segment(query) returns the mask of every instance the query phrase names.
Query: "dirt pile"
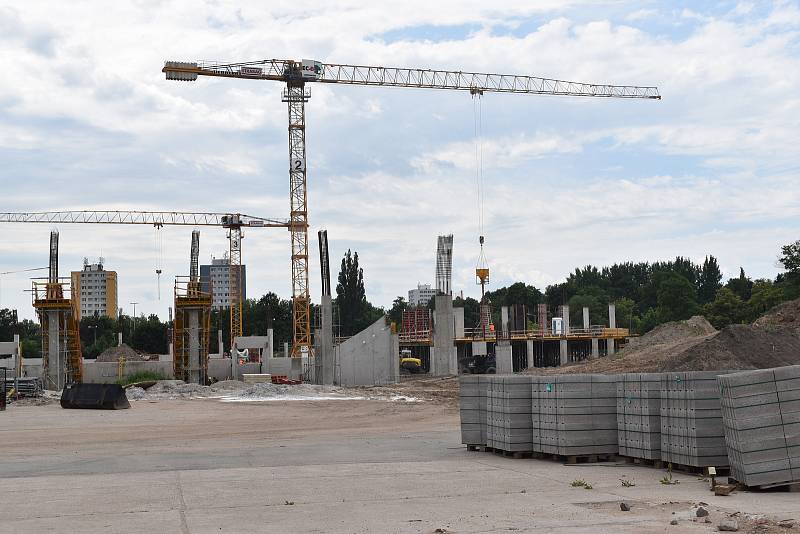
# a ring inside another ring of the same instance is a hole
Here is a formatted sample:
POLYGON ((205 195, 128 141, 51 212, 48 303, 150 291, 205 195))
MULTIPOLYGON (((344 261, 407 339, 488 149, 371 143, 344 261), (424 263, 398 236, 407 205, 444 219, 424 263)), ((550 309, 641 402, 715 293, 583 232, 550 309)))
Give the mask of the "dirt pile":
POLYGON ((122 345, 108 348, 99 355, 97 357, 96 362, 118 362, 121 356, 126 361, 145 361, 145 357, 140 354, 129 346, 123 343, 122 345))
POLYGON ((638 338, 634 338, 618 355, 569 365, 558 368, 529 370, 536 374, 612 373, 755 369, 800 364, 800 299, 779 305, 750 325, 730 325, 717 332, 703 317, 697 316, 685 321, 667 323, 638 338))
POLYGON ((800 299, 785 302, 773 308, 763 316, 756 320, 753 324, 760 327, 777 326, 782 326, 800 330, 800 299))

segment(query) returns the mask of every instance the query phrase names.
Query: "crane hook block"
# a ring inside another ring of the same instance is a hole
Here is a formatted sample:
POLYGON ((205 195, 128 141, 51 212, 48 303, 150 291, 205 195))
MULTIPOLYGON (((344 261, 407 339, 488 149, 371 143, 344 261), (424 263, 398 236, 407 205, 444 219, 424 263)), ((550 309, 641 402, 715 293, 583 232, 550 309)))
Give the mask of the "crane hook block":
POLYGON ((480 236, 479 237, 479 244, 482 246, 484 243, 484 236, 482 235, 480 236))

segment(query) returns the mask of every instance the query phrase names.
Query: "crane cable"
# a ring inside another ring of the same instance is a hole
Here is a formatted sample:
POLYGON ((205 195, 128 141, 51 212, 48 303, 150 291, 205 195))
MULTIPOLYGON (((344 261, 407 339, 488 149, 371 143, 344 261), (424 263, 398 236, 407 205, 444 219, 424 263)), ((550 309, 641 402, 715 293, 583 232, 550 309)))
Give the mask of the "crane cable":
POLYGON ((482 243, 484 232, 484 193, 483 170, 483 153, 482 130, 482 116, 481 93, 473 93, 473 113, 474 125, 475 147, 476 188, 477 198, 478 231, 482 243))
POLYGON ((157 292, 159 302, 161 297, 160 290, 160 278, 162 273, 163 263, 163 235, 161 231, 163 227, 163 223, 157 221, 154 225, 155 230, 154 237, 154 245, 156 260, 155 272, 157 276, 157 292))

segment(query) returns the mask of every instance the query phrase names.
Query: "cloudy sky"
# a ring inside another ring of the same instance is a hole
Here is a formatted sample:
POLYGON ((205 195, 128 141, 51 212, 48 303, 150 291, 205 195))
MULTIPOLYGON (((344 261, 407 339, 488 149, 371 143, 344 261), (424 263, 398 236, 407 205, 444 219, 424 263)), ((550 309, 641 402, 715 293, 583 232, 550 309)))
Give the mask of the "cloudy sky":
MULTIPOLYGON (((497 1, 338 1, 205 2, 140 0, 112 2, 0 1, 0 211, 117 209, 237 212, 282 219, 288 214, 287 114, 279 83, 206 78, 193 83, 166 82, 160 70, 165 59, 233 61, 312 58, 323 62, 536 75, 587 82, 659 86, 663 101, 647 101, 488 94, 482 99, 486 246, 494 288, 520 279, 539 287, 562 280, 575 266, 687 256, 699 262, 709 253, 718 257, 726 275, 737 274, 740 265, 753 277, 774 277, 780 245, 800 238, 800 5, 796 2, 497 1)), ((475 296, 474 269, 478 253, 475 172, 474 103, 467 93, 445 91, 312 85, 307 114, 312 297, 320 293, 315 231, 328 229, 335 276, 341 256, 349 248, 359 251, 370 301, 385 306, 418 283, 433 283, 436 235, 454 233, 454 289, 475 296)), ((62 275, 101 255, 120 276, 120 307, 167 316, 173 276, 187 274, 190 228, 166 227, 160 301, 155 270, 158 260, 155 229, 143 226, 60 225, 62 275)), ((289 238, 286 230, 250 229, 243 243, 249 297, 269 291, 290 296, 289 238)), ((1 224, 0 229, 0 272, 46 266, 50 225, 1 224)), ((0 275, 0 307, 16 307, 22 317, 34 317, 28 292, 30 274, 0 275)), ((227 249, 224 231, 208 228, 201 233, 201 261, 227 249)))

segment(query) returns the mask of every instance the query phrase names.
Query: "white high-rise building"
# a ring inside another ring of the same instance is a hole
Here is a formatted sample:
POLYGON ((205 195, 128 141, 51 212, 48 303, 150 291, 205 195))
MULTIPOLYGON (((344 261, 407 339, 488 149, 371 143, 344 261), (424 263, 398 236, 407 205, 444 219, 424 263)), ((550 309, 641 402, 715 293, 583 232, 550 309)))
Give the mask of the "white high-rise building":
POLYGON ((107 316, 114 319, 118 317, 117 296, 117 273, 113 271, 105 271, 102 257, 97 263, 91 264, 85 258, 83 270, 71 272, 71 290, 77 298, 80 313, 80 317, 107 316))
POLYGON ((408 291, 408 298, 409 306, 415 307, 418 306, 427 306, 432 298, 436 295, 436 290, 431 288, 430 284, 418 284, 417 288, 408 291))
MULTIPOLYGON (((200 278, 202 290, 212 294, 212 309, 226 309, 230 307, 231 298, 230 291, 230 285, 229 262, 227 255, 222 258, 214 258, 212 255, 212 261, 210 265, 200 265, 200 278)), ((241 264, 241 278, 240 282, 242 290, 242 300, 246 299, 246 266, 241 264)))

